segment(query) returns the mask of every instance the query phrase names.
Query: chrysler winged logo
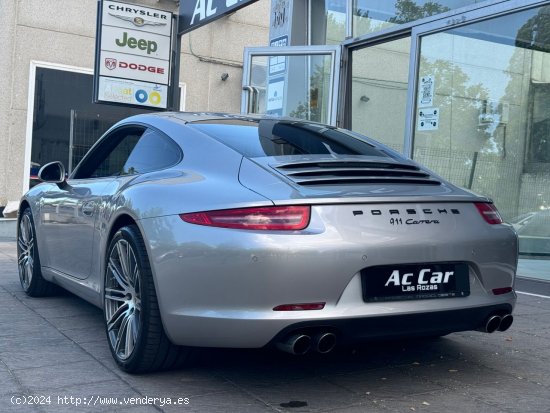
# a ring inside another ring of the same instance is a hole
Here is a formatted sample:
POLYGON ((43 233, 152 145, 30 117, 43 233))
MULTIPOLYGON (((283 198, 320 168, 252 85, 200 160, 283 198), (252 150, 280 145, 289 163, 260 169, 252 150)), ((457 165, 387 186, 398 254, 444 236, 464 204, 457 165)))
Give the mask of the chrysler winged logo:
POLYGON ((114 70, 116 68, 117 64, 117 60, 113 58, 105 58, 105 64, 106 68, 110 70, 114 70))
POLYGON ((110 12, 108 14, 114 17, 133 23, 135 26, 140 27, 147 25, 158 26, 162 26, 168 24, 165 22, 160 22, 149 20, 147 20, 141 17, 134 17, 117 14, 110 12))

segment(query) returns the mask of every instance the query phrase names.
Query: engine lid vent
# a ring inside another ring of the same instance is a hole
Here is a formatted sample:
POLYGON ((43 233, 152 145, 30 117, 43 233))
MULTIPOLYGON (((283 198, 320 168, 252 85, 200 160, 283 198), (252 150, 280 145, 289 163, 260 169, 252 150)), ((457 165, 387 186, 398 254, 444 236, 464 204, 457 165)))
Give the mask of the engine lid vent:
POLYGON ((428 185, 441 185, 440 181, 433 179, 430 175, 414 165, 399 163, 363 161, 348 161, 336 160, 334 161, 310 161, 280 164, 272 167, 297 184, 303 186, 326 185, 347 185, 370 184, 405 184, 428 185))

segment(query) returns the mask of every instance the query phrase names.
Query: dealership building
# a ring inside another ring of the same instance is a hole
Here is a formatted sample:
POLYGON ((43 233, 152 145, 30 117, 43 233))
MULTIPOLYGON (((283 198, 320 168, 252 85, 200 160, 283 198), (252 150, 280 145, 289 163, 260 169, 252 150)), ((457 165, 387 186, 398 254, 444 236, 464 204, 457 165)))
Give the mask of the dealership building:
MULTIPOLYGON (((520 276, 550 279, 550 1, 516 0, 296 0, 220 1, 246 6, 182 35, 178 68, 105 57, 96 64, 96 40, 97 0, 0 0, 0 43, 4 49, 0 61, 0 129, 0 208, 16 200, 35 183, 37 170, 48 161, 61 160, 72 171, 87 150, 109 126, 127 115, 162 109, 160 94, 148 93, 147 105, 114 105, 106 100, 94 104, 93 66, 105 73, 120 67, 132 76, 136 71, 154 72, 170 86, 171 106, 182 110, 257 113, 293 116, 349 128, 379 140, 424 165, 455 184, 492 198, 504 217, 517 228, 520 239, 520 276)), ((169 0, 125 0, 130 4, 179 15, 180 2, 169 0)), ((148 55, 157 51, 148 38, 129 35, 116 37, 121 47, 133 47, 148 55)), ((185 0, 199 19, 214 12, 217 0, 185 0)))

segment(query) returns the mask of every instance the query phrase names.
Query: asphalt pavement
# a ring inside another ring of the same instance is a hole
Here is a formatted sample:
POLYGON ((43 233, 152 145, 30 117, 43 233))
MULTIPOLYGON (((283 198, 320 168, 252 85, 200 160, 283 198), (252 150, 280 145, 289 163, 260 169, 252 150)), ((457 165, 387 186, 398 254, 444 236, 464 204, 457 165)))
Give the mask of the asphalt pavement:
POLYGON ((311 412, 488 412, 550 412, 550 299, 538 290, 518 295, 514 324, 508 332, 489 334, 477 332, 455 333, 439 339, 412 340, 367 344, 334 352, 326 356, 312 355, 296 357, 272 350, 243 350, 209 349, 197 350, 193 364, 186 369, 145 375, 128 375, 118 369, 111 357, 105 337, 101 310, 68 293, 46 298, 29 298, 23 292, 18 280, 15 241, 0 241, 0 412, 311 412))

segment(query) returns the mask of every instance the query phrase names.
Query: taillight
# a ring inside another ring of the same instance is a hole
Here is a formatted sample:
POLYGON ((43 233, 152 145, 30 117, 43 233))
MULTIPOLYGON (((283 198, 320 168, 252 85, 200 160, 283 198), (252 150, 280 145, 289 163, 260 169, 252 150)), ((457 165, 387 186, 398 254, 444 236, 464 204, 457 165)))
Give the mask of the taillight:
POLYGON ((180 214, 181 219, 186 222, 199 225, 238 229, 263 230, 302 230, 308 226, 310 218, 310 206, 271 206, 267 207, 260 207, 207 211, 192 213, 180 214))
POLYGON ((487 223, 492 224, 502 224, 503 221, 498 211, 494 205, 489 203, 475 203, 476 208, 487 223))
POLYGON ((279 305, 273 308, 273 311, 301 311, 318 310, 322 310, 325 306, 325 302, 320 302, 316 303, 309 303, 291 304, 287 304, 279 305))
POLYGON ((496 295, 500 295, 509 293, 513 291, 513 288, 511 287, 504 287, 500 288, 496 288, 492 290, 493 294, 496 295))

